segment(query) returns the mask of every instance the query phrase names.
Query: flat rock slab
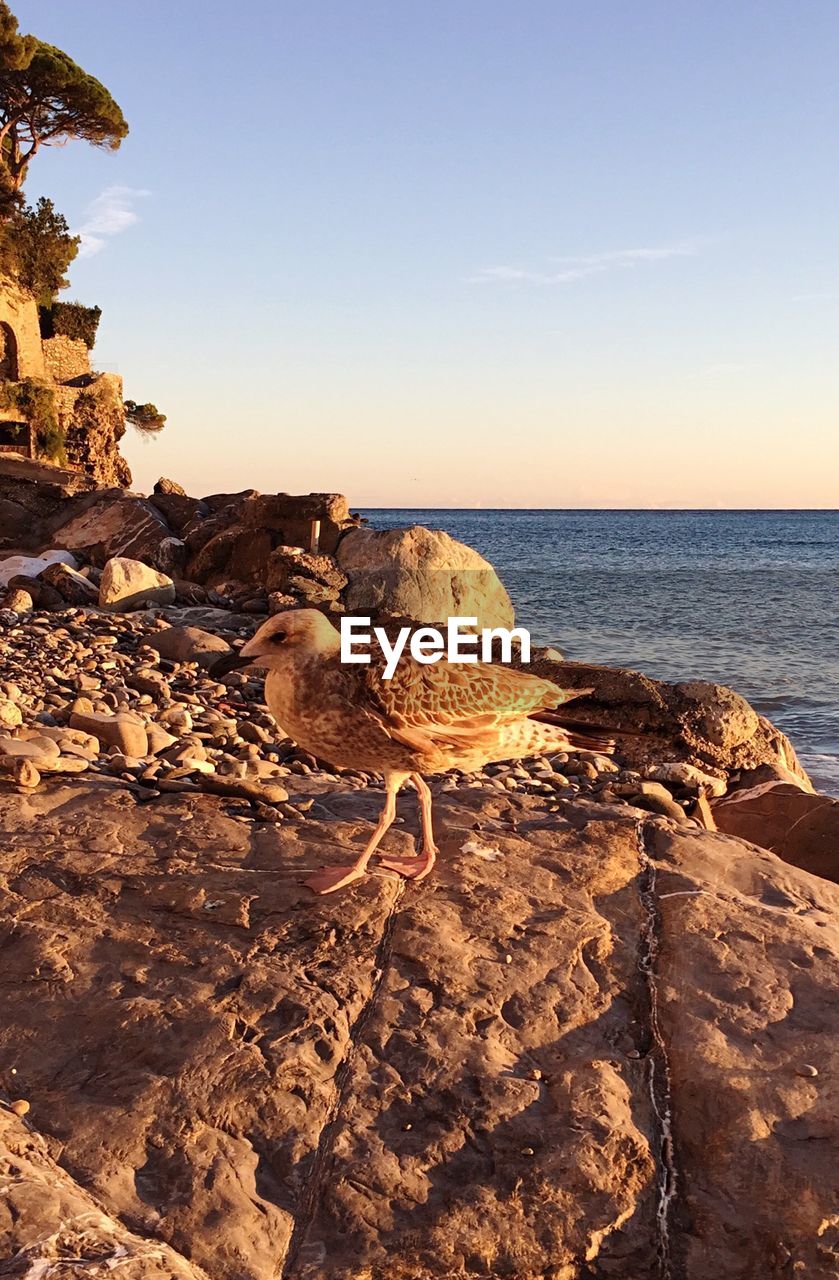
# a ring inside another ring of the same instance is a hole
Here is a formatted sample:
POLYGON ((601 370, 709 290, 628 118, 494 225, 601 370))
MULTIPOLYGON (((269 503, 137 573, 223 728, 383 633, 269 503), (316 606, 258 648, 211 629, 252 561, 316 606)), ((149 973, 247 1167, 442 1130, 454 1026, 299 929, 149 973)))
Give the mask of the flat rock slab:
MULTIPOLYGON (((459 1276, 568 1280, 590 1277, 736 1277, 837 1274, 837 1065, 830 1023, 839 981, 839 890, 738 841, 613 806, 576 803, 558 813, 484 789, 463 788, 437 801, 442 857, 432 880, 412 887, 381 870, 345 893, 318 899, 300 883, 308 871, 361 849, 382 800, 378 791, 319 793, 306 823, 280 826, 236 819, 212 796, 178 794, 140 804, 127 789, 86 780, 25 795, 0 789, 0 1096, 32 1104, 24 1121, 0 1113, 0 1169, 15 1188, 10 1212, 0 1196, 0 1275, 49 1274, 68 1216, 92 1210, 84 1232, 67 1237, 66 1257, 145 1276, 209 1276, 216 1280, 445 1280, 459 1276), (130 1248, 150 1251, 147 1270, 129 1270, 130 1248)), ((408 852, 417 818, 409 795, 387 849, 408 852)))

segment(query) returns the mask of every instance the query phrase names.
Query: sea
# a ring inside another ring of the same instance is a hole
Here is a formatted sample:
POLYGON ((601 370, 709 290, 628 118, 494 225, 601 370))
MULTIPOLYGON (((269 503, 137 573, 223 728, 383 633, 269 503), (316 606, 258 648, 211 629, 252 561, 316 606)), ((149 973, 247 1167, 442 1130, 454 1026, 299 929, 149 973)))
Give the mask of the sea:
POLYGON ((709 680, 733 687, 788 735, 818 790, 839 797, 839 511, 385 509, 363 511, 377 529, 419 524, 443 530, 478 550, 494 566, 513 600, 517 623, 529 627, 534 643, 552 645, 570 659, 631 668, 666 681, 709 680))

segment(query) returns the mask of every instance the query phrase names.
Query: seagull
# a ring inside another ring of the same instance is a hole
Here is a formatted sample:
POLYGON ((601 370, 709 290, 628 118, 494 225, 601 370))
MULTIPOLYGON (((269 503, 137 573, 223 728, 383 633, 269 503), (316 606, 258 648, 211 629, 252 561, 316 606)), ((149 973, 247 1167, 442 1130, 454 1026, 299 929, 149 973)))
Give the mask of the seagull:
POLYGON ((330 894, 365 877, 369 862, 395 818, 397 793, 409 779, 418 794, 422 837, 421 851, 416 857, 381 856, 381 865, 410 880, 421 881, 431 873, 438 851, 433 837, 431 792, 423 776, 456 769, 472 773, 486 764, 565 750, 612 752, 612 740, 561 726, 554 708, 593 690, 563 690, 553 682, 519 670, 490 663, 422 663, 404 655, 391 679, 384 680, 382 663, 346 664, 340 661, 341 637, 327 616, 314 608, 280 612, 267 620, 239 652, 242 662, 266 668, 266 702, 275 721, 301 748, 334 767, 375 772, 384 775, 386 795, 382 814, 364 850, 352 864, 325 868, 305 883, 318 894, 330 894))

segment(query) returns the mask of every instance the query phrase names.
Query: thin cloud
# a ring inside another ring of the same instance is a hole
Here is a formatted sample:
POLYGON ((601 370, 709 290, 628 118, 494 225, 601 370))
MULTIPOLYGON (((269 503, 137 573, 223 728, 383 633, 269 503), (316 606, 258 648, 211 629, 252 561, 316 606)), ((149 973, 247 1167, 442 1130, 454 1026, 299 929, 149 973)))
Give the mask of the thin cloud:
POLYGON ((632 248, 587 255, 553 257, 548 261, 556 265, 550 270, 535 270, 505 265, 483 267, 468 279, 468 283, 517 283, 543 286, 562 285, 608 272, 630 270, 642 265, 677 258, 696 256, 699 251, 699 242, 691 241, 670 245, 632 248))
POLYGON ((79 257, 88 257, 100 252, 110 238, 121 233, 139 221, 139 215, 134 207, 137 202, 150 194, 147 190, 121 186, 112 186, 107 188, 89 204, 83 223, 75 231, 80 237, 79 257))

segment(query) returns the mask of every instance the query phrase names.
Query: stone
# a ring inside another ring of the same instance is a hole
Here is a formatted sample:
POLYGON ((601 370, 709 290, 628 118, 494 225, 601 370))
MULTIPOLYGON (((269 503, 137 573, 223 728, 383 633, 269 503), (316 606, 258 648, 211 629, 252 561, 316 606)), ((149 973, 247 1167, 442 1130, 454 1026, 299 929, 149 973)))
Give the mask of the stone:
POLYGON ((80 606, 96 605, 98 601, 98 590, 96 585, 86 576, 65 563, 55 563, 44 569, 39 575, 39 581, 47 584, 56 590, 61 598, 69 604, 80 606))
POLYGON ((0 1179, 5 1187, 0 1224, 6 1258, 14 1267, 16 1257, 28 1268, 30 1276, 49 1276, 54 1280, 70 1280, 79 1267, 98 1269, 103 1259, 118 1260, 120 1280, 205 1280, 207 1275, 166 1244, 129 1231, 120 1221, 104 1212, 100 1203, 51 1158, 50 1143, 32 1124, 23 1121, 20 1103, 15 1101, 7 1111, 0 1107, 0 1179))
POLYGON ((702 735, 717 746, 728 748, 739 746, 754 736, 759 724, 758 714, 740 695, 724 686, 702 681, 692 681, 675 685, 676 692, 694 707, 699 729, 702 735))
POLYGON ((143 757, 148 754, 148 740, 145 724, 140 717, 126 712, 109 715, 99 712, 82 712, 75 710, 71 713, 69 724, 71 728, 80 730, 128 756, 143 757))
POLYGON ((172 578, 177 578, 182 574, 186 561, 187 552, 185 543, 181 539, 170 536, 161 541, 154 558, 155 567, 172 578))
POLYGON ((0 725, 4 728, 14 728, 22 724, 23 719, 22 714, 18 706, 12 701, 3 697, 0 701, 0 725))
POLYGON ((123 557, 114 557, 107 562, 104 568, 99 590, 99 605, 104 609, 123 611, 137 609, 150 603, 169 604, 175 601, 175 588, 172 579, 139 561, 123 557))
POLYGON ((270 533, 264 530, 255 530, 240 523, 236 523, 222 529, 207 541, 191 558, 186 566, 185 575, 189 580, 213 587, 230 580, 251 585, 263 583, 266 565, 272 546, 270 533))
POLYGON ((149 722, 146 727, 148 746, 148 754, 156 756, 174 745, 178 740, 176 736, 168 731, 161 725, 155 722, 149 722))
POLYGON ((281 542, 292 547, 310 548, 313 521, 319 522, 318 550, 330 555, 334 554, 344 530, 355 527, 358 521, 350 515, 346 499, 342 494, 324 494, 302 495, 275 494, 267 495, 254 494, 244 503, 242 515, 245 524, 255 529, 272 531, 273 543, 281 542))
POLYGON ((233 652, 232 647, 222 638, 198 627, 188 626, 174 626, 158 632, 149 638, 149 643, 163 658, 176 662, 194 662, 206 669, 212 669, 213 664, 233 652))
POLYGON ((99 566, 116 557, 152 562, 160 544, 171 532, 159 511, 147 500, 120 489, 111 489, 74 499, 61 514, 63 518, 52 530, 54 545, 79 552, 99 566))
POLYGON ((8 548, 32 545, 33 526, 34 522, 31 512, 20 503, 11 499, 0 497, 0 548, 4 549, 8 548))
POLYGON ((180 484, 166 477, 160 477, 155 483, 153 492, 154 496, 161 495, 173 495, 186 496, 186 491, 180 484))
POLYGON ((788 738, 733 691, 717 685, 692 682, 687 686, 666 684, 634 671, 573 662, 555 662, 537 658, 527 669, 568 689, 593 689, 591 695, 573 701, 567 712, 584 727, 587 722, 615 736, 623 763, 642 773, 665 763, 685 762, 708 774, 726 776, 765 765, 780 768, 810 785, 788 738), (734 718, 731 733, 719 727, 727 706, 731 708, 734 718))
POLYGON ((29 759, 37 764, 39 760, 54 758, 59 752, 49 753, 33 741, 9 738, 0 736, 0 756, 7 758, 29 759))
POLYGON ((41 577, 34 578, 23 575, 17 575, 10 580, 9 586, 10 590, 22 590, 32 598, 35 610, 61 611, 67 607, 67 603, 57 590, 41 577))
POLYGON ((37 578, 50 566, 57 563, 63 563, 72 568, 78 567, 75 557, 67 551, 57 550, 51 550, 34 556, 24 556, 18 555, 6 558, 0 561, 0 588, 8 586, 12 579, 20 576, 33 579, 37 578))
POLYGON ((266 587, 269 592, 286 592, 292 584, 302 579, 309 579, 313 582, 334 590, 337 596, 347 585, 348 578, 339 568, 333 556, 322 554, 312 554, 295 547, 279 546, 272 551, 267 562, 265 578, 266 587))
MULTIPOLYGON (((630 802, 636 806, 669 818, 681 824, 689 821, 686 812, 673 798, 668 790, 660 783, 652 781, 642 781, 630 798, 630 802)), ((620 794, 618 789, 615 793, 620 794)))
POLYGON ((349 581, 344 597, 347 612, 356 614, 409 618, 420 622, 442 623, 452 616, 477 618, 479 627, 513 627, 514 611, 509 596, 491 565, 473 549, 455 540, 443 531, 414 526, 410 528, 380 531, 364 528, 353 529, 344 535, 337 549, 337 562, 349 581))
POLYGON ((159 493, 155 491, 149 498, 151 505, 156 508, 165 519, 170 528, 181 538, 189 528, 197 528, 210 513, 209 507, 201 500, 175 493, 159 493))
POLYGON ((683 762, 665 762, 647 770, 647 777, 654 780, 695 788, 715 797, 724 795, 727 788, 726 780, 714 776, 683 762))
POLYGON ((751 785, 742 783, 712 805, 713 816, 719 830, 770 850, 785 862, 821 877, 839 883, 839 800, 810 792, 795 781, 770 780, 751 785))
POLYGON ((31 613, 35 608, 32 594, 20 586, 8 589, 3 599, 2 607, 17 614, 31 613))
MULTIPOLYGON (((0 1173, 9 1174, 0 1219, 7 1257, 26 1248, 25 1267, 55 1258, 117 1258, 126 1280, 255 1280, 450 1279, 461 1276, 566 1280, 587 1275, 652 1280, 667 1249, 682 1280, 737 1280, 787 1271, 791 1257, 803 1278, 833 1275, 838 1187, 835 1006, 839 993, 839 889, 734 838, 581 801, 553 816, 533 797, 518 797, 525 831, 501 827, 510 798, 484 789, 447 794, 439 801, 440 863, 423 889, 380 874, 328 899, 315 900, 299 882, 318 861, 335 861, 369 836, 382 795, 349 791, 280 824, 240 822, 196 789, 135 804, 122 787, 54 782, 26 796, 0 788, 0 882, 0 924, 9 932, 0 987, 0 1075, 31 1103, 31 1130, 0 1107, 0 1173), (476 823, 492 824, 477 848, 472 840, 476 823)), ((385 839, 391 852, 409 852, 410 832, 396 827, 385 839)))

